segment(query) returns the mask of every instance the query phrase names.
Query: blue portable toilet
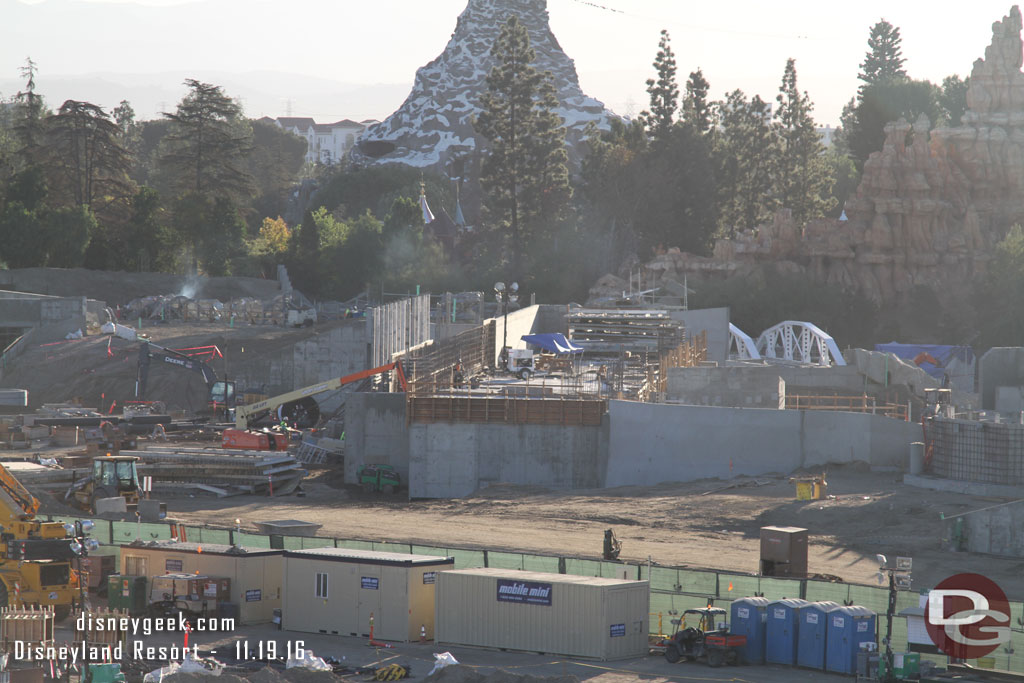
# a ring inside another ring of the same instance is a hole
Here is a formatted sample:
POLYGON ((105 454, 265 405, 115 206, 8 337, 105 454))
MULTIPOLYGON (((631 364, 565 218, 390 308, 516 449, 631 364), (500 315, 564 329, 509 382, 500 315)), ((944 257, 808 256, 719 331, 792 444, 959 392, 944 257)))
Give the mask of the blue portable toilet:
POLYGON ((826 648, 826 669, 832 672, 848 674, 856 673, 857 655, 861 642, 875 642, 876 613, 862 606, 845 606, 829 613, 827 617, 828 629, 826 648))
POLYGON ((822 601, 810 603, 801 608, 799 617, 797 661, 798 666, 817 669, 824 669, 825 665, 827 629, 827 615, 841 606, 833 601, 822 601))
POLYGON ((766 609, 769 602, 765 597, 744 597, 732 602, 730 616, 730 633, 747 636, 747 644, 741 653, 748 664, 765 664, 765 633, 766 609))
POLYGON ((766 642, 765 651, 767 663, 782 664, 791 666, 796 664, 798 643, 799 619, 801 609, 810 603, 801 599, 783 599, 769 602, 766 611, 766 642))

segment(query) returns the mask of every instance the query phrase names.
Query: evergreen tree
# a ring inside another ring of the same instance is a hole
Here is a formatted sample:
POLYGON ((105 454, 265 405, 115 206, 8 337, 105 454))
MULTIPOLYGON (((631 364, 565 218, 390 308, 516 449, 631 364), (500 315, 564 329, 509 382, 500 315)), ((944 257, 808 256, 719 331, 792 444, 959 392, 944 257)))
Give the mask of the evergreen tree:
POLYGON ((550 74, 539 72, 533 65, 535 54, 530 45, 526 29, 513 14, 503 27, 491 50, 496 62, 487 78, 488 89, 481 98, 481 113, 474 122, 475 131, 487 140, 488 148, 480 179, 484 194, 484 228, 494 238, 486 241, 501 249, 510 269, 509 276, 520 281, 524 280, 527 245, 542 243, 546 231, 565 216, 571 194, 566 166, 567 157, 561 121, 554 112, 555 100, 550 74))
POLYGON ((830 168, 823 157, 824 149, 811 114, 813 105, 806 91, 800 92, 797 85, 797 74, 794 59, 790 58, 787 63, 777 99, 778 105, 774 113, 779 142, 778 168, 775 174, 776 186, 775 194, 781 206, 790 209, 797 225, 803 225, 809 220, 821 217, 832 208, 834 200, 831 196, 833 181, 830 168))
POLYGON ((963 115, 967 109, 966 99, 970 78, 962 79, 956 74, 943 79, 938 99, 946 125, 953 127, 959 126, 963 115))
POLYGON ((748 101, 743 91, 735 90, 727 95, 727 100, 716 105, 716 126, 713 136, 713 146, 718 197, 719 227, 722 234, 732 236, 739 230, 752 228, 769 219, 778 205, 773 191, 776 185, 774 174, 775 160, 778 153, 777 136, 771 125, 771 107, 757 96, 748 101))
POLYGON ((242 109, 217 86, 189 79, 184 82, 190 90, 177 107, 176 112, 163 114, 170 124, 159 154, 159 161, 163 171, 169 175, 170 186, 178 192, 189 192, 204 196, 245 197, 251 193, 253 181, 245 166, 252 144, 252 129, 242 117, 242 109))
POLYGON ((868 86, 879 84, 889 84, 908 77, 903 67, 905 60, 902 56, 901 45, 902 40, 899 28, 882 19, 871 28, 868 43, 869 50, 860 66, 861 70, 857 77, 868 86))
POLYGON ((653 65, 657 73, 657 78, 647 80, 647 91, 650 96, 650 110, 642 113, 641 118, 654 139, 664 139, 674 123, 678 107, 679 91, 677 80, 677 65, 671 46, 671 40, 667 30, 662 30, 657 53, 653 65))
POLYGON ((160 145, 158 160, 168 188, 174 193, 174 226, 191 246, 193 271, 197 271, 200 259, 211 272, 228 272, 230 266, 223 261, 225 253, 221 247, 244 232, 244 221, 240 229, 237 223, 240 200, 249 198, 253 190, 253 179, 246 169, 247 158, 252 146, 252 128, 242 117, 241 108, 216 86, 189 79, 184 82, 191 90, 179 104, 175 113, 164 113, 170 125, 160 145))
POLYGON ((18 145, 18 155, 20 167, 40 163, 44 143, 46 108, 43 97, 35 93, 35 77, 38 69, 32 59, 27 57, 25 65, 20 70, 22 76, 25 80, 25 88, 18 92, 14 101, 14 130, 18 145))
POLYGON ((127 217, 134 189, 128 177, 131 162, 128 152, 122 144, 120 129, 100 107, 91 103, 67 100, 54 115, 47 117, 46 161, 53 183, 54 195, 63 198, 59 205, 89 208, 104 224, 112 224, 127 217))
POLYGON ((711 130, 713 113, 711 104, 708 100, 708 94, 710 87, 700 68, 691 73, 687 81, 685 94, 682 107, 684 122, 692 126, 701 134, 706 134, 711 130))

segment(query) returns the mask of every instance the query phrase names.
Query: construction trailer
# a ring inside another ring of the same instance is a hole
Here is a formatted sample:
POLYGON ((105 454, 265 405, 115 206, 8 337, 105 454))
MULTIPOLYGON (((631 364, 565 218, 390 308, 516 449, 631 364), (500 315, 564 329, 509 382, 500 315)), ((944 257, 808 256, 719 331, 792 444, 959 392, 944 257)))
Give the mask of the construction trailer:
POLYGON ((230 579, 231 592, 230 603, 238 605, 237 616, 239 625, 271 623, 275 610, 281 607, 283 567, 282 551, 207 543, 180 542, 171 540, 122 545, 120 567, 122 576, 145 576, 149 585, 155 577, 180 573, 230 579))
POLYGON ((411 642, 423 638, 434 640, 435 620, 435 586, 445 570, 454 569, 455 558, 335 548, 284 551, 285 576, 282 621, 282 630, 338 635, 370 637, 384 641, 411 642))
POLYGON ((524 651, 607 660, 644 656, 648 652, 649 582, 489 568, 446 571, 439 575, 437 591, 436 640, 440 643, 524 651))

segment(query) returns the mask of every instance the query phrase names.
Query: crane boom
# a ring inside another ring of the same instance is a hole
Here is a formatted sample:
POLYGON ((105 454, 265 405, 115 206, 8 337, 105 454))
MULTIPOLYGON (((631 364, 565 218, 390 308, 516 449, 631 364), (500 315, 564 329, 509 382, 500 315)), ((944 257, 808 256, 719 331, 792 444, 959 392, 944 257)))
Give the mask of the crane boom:
POLYGON ((252 404, 237 407, 235 413, 235 424, 238 429, 247 429, 250 421, 253 417, 266 411, 273 410, 285 404, 316 395, 321 393, 338 389, 345 385, 387 372, 395 370, 400 388, 404 393, 407 389, 407 383, 403 368, 398 360, 391 363, 315 384, 269 398, 252 404))

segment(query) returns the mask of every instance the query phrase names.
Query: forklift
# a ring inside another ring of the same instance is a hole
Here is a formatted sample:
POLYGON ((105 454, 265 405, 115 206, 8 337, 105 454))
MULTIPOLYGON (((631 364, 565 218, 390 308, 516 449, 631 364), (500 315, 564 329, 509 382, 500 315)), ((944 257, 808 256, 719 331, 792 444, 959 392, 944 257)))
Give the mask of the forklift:
POLYGON ((394 493, 400 487, 401 481, 399 474, 391 465, 377 464, 375 465, 364 465, 358 472, 359 482, 365 492, 370 493, 382 492, 389 495, 394 493))
POLYGON ((734 665, 743 663, 741 649, 745 647, 747 638, 743 635, 730 634, 726 623, 727 613, 725 609, 709 606, 705 608, 686 610, 681 619, 671 619, 676 628, 672 636, 663 640, 659 645, 664 648, 664 658, 672 664, 682 660, 692 661, 704 658, 710 667, 719 667, 725 664, 734 665), (687 626, 687 616, 691 617, 696 626, 687 626))

